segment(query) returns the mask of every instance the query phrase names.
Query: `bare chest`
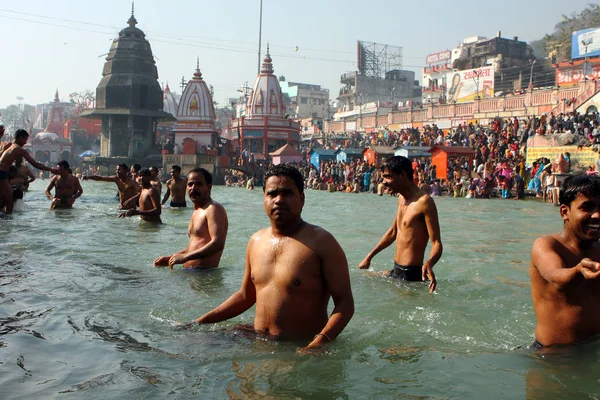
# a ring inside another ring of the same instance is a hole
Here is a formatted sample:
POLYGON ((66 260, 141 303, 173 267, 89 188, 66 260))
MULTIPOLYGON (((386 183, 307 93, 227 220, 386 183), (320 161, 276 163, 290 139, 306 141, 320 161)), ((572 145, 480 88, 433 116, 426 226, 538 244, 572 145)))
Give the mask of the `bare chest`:
POLYGON ((399 231, 406 229, 413 229, 424 225, 424 218, 422 213, 417 208, 415 203, 412 203, 408 205, 402 205, 399 207, 397 219, 397 227, 399 231))

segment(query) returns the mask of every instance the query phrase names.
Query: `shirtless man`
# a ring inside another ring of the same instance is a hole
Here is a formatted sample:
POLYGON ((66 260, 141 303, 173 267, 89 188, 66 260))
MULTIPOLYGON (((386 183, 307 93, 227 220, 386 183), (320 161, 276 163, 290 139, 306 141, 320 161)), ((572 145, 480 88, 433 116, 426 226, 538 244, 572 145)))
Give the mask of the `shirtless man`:
POLYGON ((429 291, 433 292, 437 285, 436 279, 432 269, 441 257, 443 248, 441 240, 437 209, 433 199, 427 194, 415 186, 412 176, 413 172, 410 160, 401 156, 396 156, 387 159, 383 175, 385 186, 393 193, 399 193, 398 210, 391 228, 387 231, 379 242, 359 265, 359 269, 368 269, 374 256, 396 241, 393 270, 386 272, 387 276, 408 281, 421 281, 430 280, 429 291), (429 259, 423 262, 426 247, 430 239, 432 244, 429 259))
POLYGON ((119 216, 121 218, 139 215, 142 220, 149 222, 154 222, 161 223, 161 219, 160 217, 162 210, 160 203, 160 195, 157 188, 151 183, 151 173, 149 169, 144 169, 139 172, 142 184, 142 190, 139 199, 139 210, 135 209, 130 209, 119 216))
POLYGON ((225 244, 228 227, 228 221, 226 211, 222 205, 213 201, 211 197, 212 181, 212 176, 206 169, 198 168, 193 170, 188 174, 187 187, 189 196, 194 205, 194 210, 188 228, 189 243, 185 249, 172 255, 158 257, 154 262, 155 267, 168 266, 172 269, 175 264, 183 264, 184 268, 210 269, 218 266, 225 244))
POLYGON ((15 166, 18 168, 19 172, 19 177, 23 179, 24 180, 23 187, 23 191, 27 191, 30 183, 31 183, 36 180, 35 176, 27 166, 23 165, 23 159, 22 157, 18 157, 15 161, 15 166))
POLYGON ((6 214, 11 214, 13 210, 14 205, 11 186, 8 180, 8 172, 10 167, 18 157, 22 157, 26 160, 33 166, 41 170, 45 170, 57 174, 59 170, 50 168, 34 160, 29 153, 29 152, 22 147, 28 142, 29 135, 24 129, 18 129, 15 134, 14 143, 7 147, 0 157, 0 203, 4 204, 6 214))
POLYGON ((158 176, 159 172, 157 168, 155 167, 151 167, 149 168, 151 175, 151 184, 157 188, 159 195, 160 196, 162 192, 162 185, 158 176))
POLYGON ((170 173, 172 178, 167 181, 166 184, 167 189, 164 197, 162 201, 163 206, 171 196, 170 207, 186 207, 186 179, 180 177, 181 171, 181 167, 177 165, 172 165, 170 173))
POLYGON ((50 209, 53 210, 57 208, 71 208, 76 199, 82 195, 83 191, 78 179, 69 172, 69 164, 65 159, 57 163, 59 174, 53 177, 45 191, 46 196, 52 201, 50 209), (55 196, 52 196, 51 192, 54 187, 55 189, 55 196))
POLYGON ((117 167, 115 176, 84 176, 82 180, 89 180, 105 182, 113 182, 117 185, 120 202, 120 209, 131 209, 135 208, 135 204, 125 206, 127 201, 141 192, 141 186, 133 179, 128 176, 128 168, 126 164, 119 164, 117 167))
POLYGON ((202 324, 219 322, 238 316, 256 304, 256 312, 253 327, 254 331, 280 339, 306 340, 310 342, 303 350, 317 348, 333 340, 342 332, 354 313, 354 302, 351 289, 347 262, 343 250, 332 235, 320 227, 306 223, 300 216, 305 200, 302 175, 297 169, 284 165, 272 166, 265 176, 264 197, 264 208, 272 226, 257 232, 249 240, 246 253, 246 266, 241 288, 219 306, 193 322, 202 324), (327 317, 327 307, 331 296, 335 306, 331 315, 327 317))
POLYGON ((540 348, 548 346, 572 344, 600 334, 600 176, 569 176, 564 182, 560 192, 560 214, 564 222, 563 231, 557 234, 544 236, 536 240, 533 244, 530 267, 533 304, 537 320, 534 348, 540 348))

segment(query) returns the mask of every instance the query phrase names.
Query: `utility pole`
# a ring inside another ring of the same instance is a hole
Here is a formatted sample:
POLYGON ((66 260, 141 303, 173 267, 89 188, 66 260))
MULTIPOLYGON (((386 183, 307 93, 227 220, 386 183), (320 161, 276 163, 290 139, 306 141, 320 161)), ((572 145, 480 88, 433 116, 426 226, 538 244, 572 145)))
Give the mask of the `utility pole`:
POLYGON ((260 0, 260 7, 259 28, 259 34, 258 55, 258 69, 257 74, 260 74, 261 70, 261 51, 262 31, 262 18, 263 0, 260 0))

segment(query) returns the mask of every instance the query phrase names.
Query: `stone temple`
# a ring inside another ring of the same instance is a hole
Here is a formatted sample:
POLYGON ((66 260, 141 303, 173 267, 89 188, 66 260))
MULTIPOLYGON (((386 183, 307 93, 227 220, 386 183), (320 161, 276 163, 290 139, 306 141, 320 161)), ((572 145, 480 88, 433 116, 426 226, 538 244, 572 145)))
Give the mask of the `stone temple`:
POLYGON ((132 8, 132 14, 128 21, 128 26, 120 31, 118 37, 114 39, 104 65, 102 78, 96 90, 96 108, 83 114, 87 116, 97 117, 102 120, 102 130, 100 150, 100 157, 125 157, 131 161, 142 161, 149 155, 160 153, 156 143, 156 126, 158 122, 175 120, 172 115, 163 111, 163 92, 158 81, 158 74, 150 44, 145 38, 144 32, 136 27, 137 23, 132 8))

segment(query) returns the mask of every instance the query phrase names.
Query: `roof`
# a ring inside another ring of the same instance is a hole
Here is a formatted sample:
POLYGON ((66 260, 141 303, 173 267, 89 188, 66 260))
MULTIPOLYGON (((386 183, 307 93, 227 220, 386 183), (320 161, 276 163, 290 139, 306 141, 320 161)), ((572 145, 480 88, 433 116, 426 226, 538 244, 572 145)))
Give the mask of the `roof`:
POLYGON ((357 148, 347 148, 345 149, 340 149, 336 150, 336 154, 342 152, 342 151, 346 153, 347 154, 351 154, 362 155, 363 151, 363 149, 357 148))
POLYGON ((81 113, 81 117, 95 118, 101 117, 104 115, 129 115, 138 116, 153 117, 163 121, 174 121, 177 119, 170 114, 166 112, 157 110, 133 109, 125 108, 100 108, 98 109, 93 109, 87 110, 81 113))
POLYGON ((409 151, 428 151, 432 148, 429 146, 399 146, 393 149, 396 150, 405 149, 409 151))
POLYGON ((330 149, 312 149, 310 152, 311 155, 315 153, 319 155, 332 156, 333 156, 336 154, 336 150, 330 149))
POLYGON ((367 148, 369 148, 376 153, 382 155, 388 154, 390 155, 394 155, 394 150, 392 147, 384 146, 371 146, 367 148))
POLYGON ((475 151, 469 147, 455 146, 434 146, 428 151, 432 153, 433 153, 437 151, 437 150, 442 151, 448 154, 467 154, 472 155, 476 152, 475 151))
POLYGON ((289 144, 285 144, 285 145, 275 151, 276 152, 269 153, 270 156, 302 156, 303 154, 298 150, 291 145, 289 144))

